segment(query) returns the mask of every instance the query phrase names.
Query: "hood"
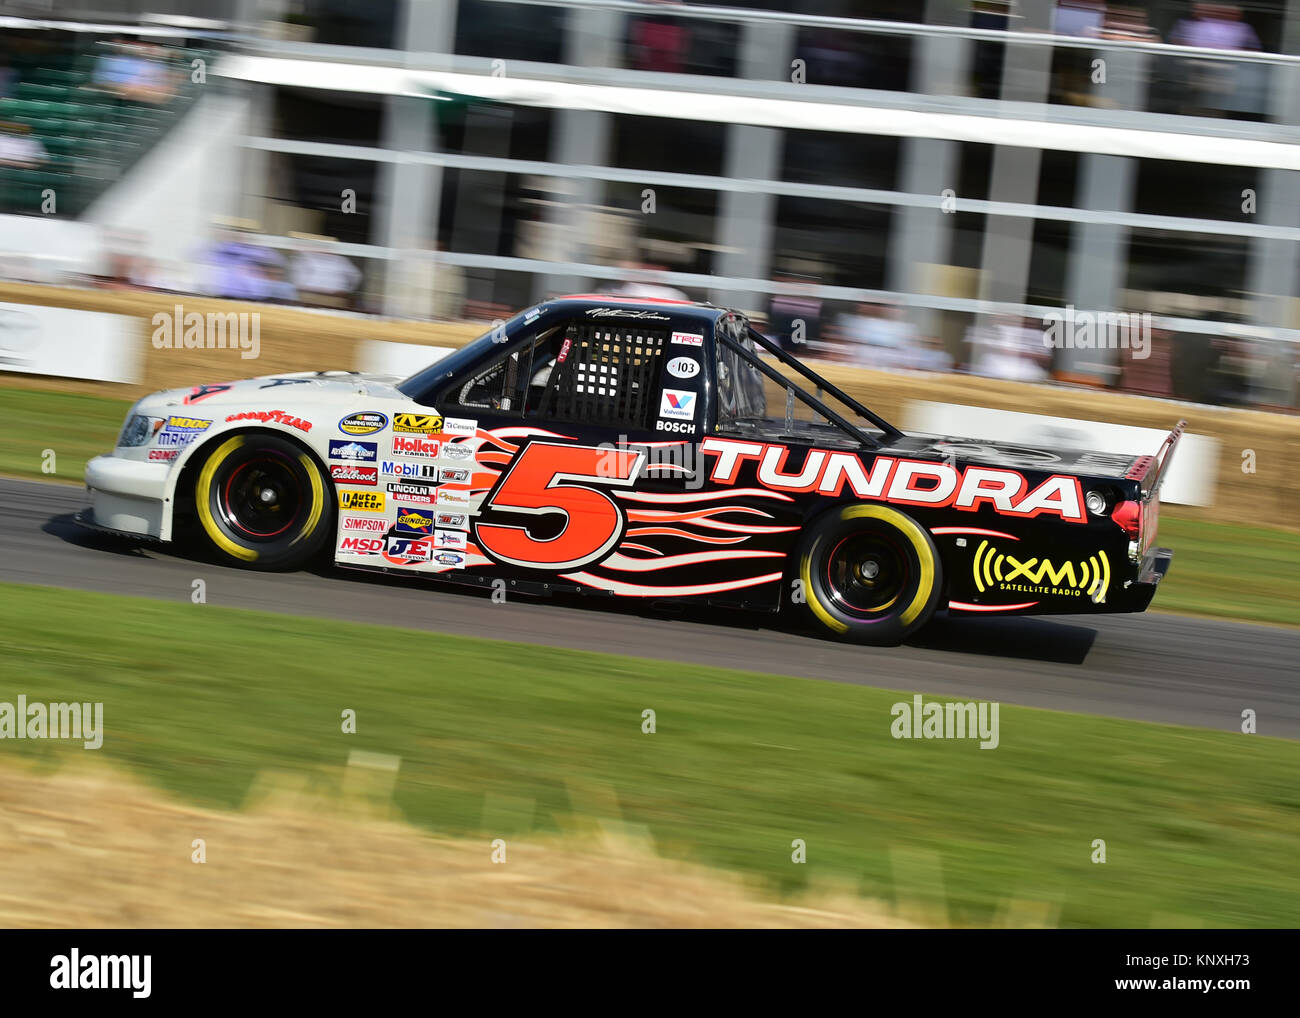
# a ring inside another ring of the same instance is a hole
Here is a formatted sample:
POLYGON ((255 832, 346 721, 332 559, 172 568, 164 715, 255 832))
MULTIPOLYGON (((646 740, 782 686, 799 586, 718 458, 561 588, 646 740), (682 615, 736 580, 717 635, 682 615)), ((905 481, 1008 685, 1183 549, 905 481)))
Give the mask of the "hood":
POLYGON ((325 401, 345 401, 354 397, 405 400, 405 396, 395 388, 400 376, 341 371, 321 371, 278 374, 228 382, 208 383, 188 388, 165 390, 151 395, 141 402, 151 407, 247 405, 251 403, 284 402, 291 404, 325 401))

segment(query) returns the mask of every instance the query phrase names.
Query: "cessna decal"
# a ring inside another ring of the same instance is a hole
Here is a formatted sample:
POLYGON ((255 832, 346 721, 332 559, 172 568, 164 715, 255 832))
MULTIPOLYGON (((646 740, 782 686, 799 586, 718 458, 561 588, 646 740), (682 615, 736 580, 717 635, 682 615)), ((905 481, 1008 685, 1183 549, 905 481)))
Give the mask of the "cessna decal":
POLYGON ((701 442, 701 452, 717 456, 710 479, 721 484, 735 484, 742 461, 756 460, 758 481, 768 489, 840 495, 846 485, 858 498, 885 499, 894 503, 975 511, 987 502, 1000 514, 1031 518, 1047 512, 1073 522, 1087 524, 1081 487, 1076 477, 1054 474, 1030 491, 1025 477, 1015 470, 970 466, 963 470, 943 463, 884 456, 875 457, 868 470, 856 454, 815 449, 808 452, 798 473, 786 472, 785 464, 789 449, 785 446, 710 437, 701 442))

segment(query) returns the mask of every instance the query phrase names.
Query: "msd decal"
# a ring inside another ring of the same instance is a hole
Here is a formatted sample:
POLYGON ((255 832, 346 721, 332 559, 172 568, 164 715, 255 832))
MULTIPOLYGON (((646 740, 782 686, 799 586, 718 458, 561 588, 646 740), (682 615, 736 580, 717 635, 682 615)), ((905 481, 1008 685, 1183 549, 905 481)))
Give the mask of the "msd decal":
POLYGON ((717 456, 710 479, 721 484, 735 484, 742 462, 756 461, 758 482, 770 489, 839 496, 846 485, 857 497, 907 505, 975 511, 987 502, 1000 514, 1030 519, 1046 512, 1079 524, 1087 524, 1081 487, 1077 478, 1053 474, 1029 492, 1027 479, 1015 470, 971 466, 962 470, 944 463, 880 456, 871 461, 869 470, 855 453, 810 449, 797 474, 785 471, 789 450, 786 446, 709 437, 700 444, 702 453, 717 456))

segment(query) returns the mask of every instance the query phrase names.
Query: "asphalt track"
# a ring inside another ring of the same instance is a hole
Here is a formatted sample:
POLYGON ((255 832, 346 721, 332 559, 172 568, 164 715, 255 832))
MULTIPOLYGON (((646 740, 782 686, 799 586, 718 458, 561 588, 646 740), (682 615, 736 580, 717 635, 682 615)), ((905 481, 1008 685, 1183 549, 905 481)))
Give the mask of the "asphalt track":
POLYGON ((954 699, 983 699, 1053 709, 1239 731, 1244 708, 1256 711, 1259 734, 1300 739, 1300 630, 1195 619, 1157 613, 1056 619, 956 619, 940 614, 918 638, 899 648, 877 649, 845 646, 789 630, 775 617, 691 610, 675 617, 591 599, 536 600, 517 598, 495 605, 485 593, 323 567, 314 573, 258 574, 178 557, 165 547, 124 542, 79 528, 71 517, 86 504, 81 487, 0 478, 0 580, 190 602, 193 579, 204 578, 208 604, 365 622, 571 648, 590 649, 694 665, 710 665, 874 686, 954 699))

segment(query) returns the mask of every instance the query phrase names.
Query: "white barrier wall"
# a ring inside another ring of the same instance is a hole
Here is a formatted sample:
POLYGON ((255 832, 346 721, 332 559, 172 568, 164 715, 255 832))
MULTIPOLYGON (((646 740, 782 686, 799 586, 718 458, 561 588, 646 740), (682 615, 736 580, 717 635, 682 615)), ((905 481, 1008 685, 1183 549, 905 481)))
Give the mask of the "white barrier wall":
POLYGON ((34 305, 0 303, 0 371, 47 375, 112 382, 136 383, 142 380, 142 346, 139 340, 141 322, 136 317, 34 305))

